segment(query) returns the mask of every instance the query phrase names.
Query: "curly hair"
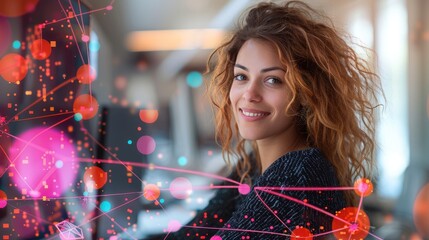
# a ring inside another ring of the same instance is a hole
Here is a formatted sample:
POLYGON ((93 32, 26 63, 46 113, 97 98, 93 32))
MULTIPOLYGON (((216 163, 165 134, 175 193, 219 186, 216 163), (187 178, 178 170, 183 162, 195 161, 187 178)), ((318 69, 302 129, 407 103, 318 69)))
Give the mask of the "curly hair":
MULTIPOLYGON (((374 166, 373 154, 375 147, 375 113, 378 95, 382 92, 378 75, 374 73, 367 61, 361 58, 345 40, 329 19, 316 11, 306 4, 298 1, 291 1, 281 5, 274 3, 263 2, 250 9, 230 38, 212 53, 207 64, 207 73, 211 76, 207 89, 215 111, 215 120, 216 138, 221 147, 226 162, 231 165, 231 154, 236 156, 241 160, 236 163, 236 169, 240 176, 242 182, 249 182, 252 168, 261 168, 251 163, 249 155, 245 150, 246 140, 239 136, 237 124, 232 119, 232 110, 229 93, 233 80, 233 69, 238 52, 245 41, 254 38, 264 40, 272 44, 277 51, 282 65, 286 70, 285 77, 287 85, 292 93, 292 100, 288 107, 300 105, 300 110, 295 115, 296 123, 308 146, 318 148, 334 166, 341 186, 352 186, 354 180, 360 177, 371 177, 374 166)), ((345 196, 349 204, 355 203, 356 198, 354 192, 346 191, 345 196)), ((254 141, 252 147, 258 158, 258 150, 254 141)))

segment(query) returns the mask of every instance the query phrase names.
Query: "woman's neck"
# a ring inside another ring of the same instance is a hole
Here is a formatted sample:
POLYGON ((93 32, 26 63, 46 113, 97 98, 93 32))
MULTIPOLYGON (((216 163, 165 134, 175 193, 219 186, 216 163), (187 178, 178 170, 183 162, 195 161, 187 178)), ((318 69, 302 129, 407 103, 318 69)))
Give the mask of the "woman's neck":
POLYGON ((279 136, 278 138, 274 138, 258 140, 257 141, 258 150, 262 169, 262 173, 275 161, 279 158, 285 154, 289 152, 300 150, 308 148, 308 146, 303 139, 294 133, 292 137, 288 136, 279 136))

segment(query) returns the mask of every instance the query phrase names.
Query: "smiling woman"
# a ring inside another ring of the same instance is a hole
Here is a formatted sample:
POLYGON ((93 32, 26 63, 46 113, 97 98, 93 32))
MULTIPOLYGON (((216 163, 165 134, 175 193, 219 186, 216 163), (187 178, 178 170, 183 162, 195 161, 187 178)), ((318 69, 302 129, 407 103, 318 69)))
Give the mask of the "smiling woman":
POLYGON ((271 3, 261 3, 250 9, 243 22, 228 41, 216 49, 209 60, 210 81, 208 91, 216 112, 216 136, 222 148, 225 160, 230 164, 232 155, 238 156, 234 172, 228 177, 240 182, 238 189, 220 189, 207 208, 198 213, 191 222, 173 235, 178 239, 190 238, 235 239, 325 239, 333 234, 338 238, 353 239, 366 237, 369 233, 369 220, 359 206, 355 208, 357 194, 363 197, 365 192, 353 191, 353 182, 363 177, 370 178, 373 164, 374 138, 374 111, 380 89, 377 76, 343 39, 327 19, 305 4, 298 1, 290 1, 282 5, 271 3), (246 186, 251 186, 249 191, 239 191, 246 186))

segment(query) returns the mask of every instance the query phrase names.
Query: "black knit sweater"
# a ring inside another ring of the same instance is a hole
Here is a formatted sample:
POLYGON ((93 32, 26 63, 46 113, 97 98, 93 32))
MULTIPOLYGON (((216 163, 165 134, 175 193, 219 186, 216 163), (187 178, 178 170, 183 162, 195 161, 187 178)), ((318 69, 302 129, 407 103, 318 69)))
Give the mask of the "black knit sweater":
MULTIPOLYGON (((313 239, 331 239, 323 233, 331 230, 332 217, 296 202, 294 200, 300 200, 333 214, 347 206, 343 191, 293 190, 283 188, 300 187, 323 187, 338 187, 339 185, 334 168, 324 157, 320 150, 313 148, 304 150, 289 152, 278 159, 266 169, 262 175, 256 173, 251 191, 246 195, 241 195, 237 189, 220 189, 205 209, 199 211, 194 219, 177 232, 169 234, 168 239, 209 239, 214 235, 220 236, 222 240, 239 239, 288 239, 291 233, 298 225, 307 228, 315 235, 322 235, 313 239)), ((238 175, 234 174, 229 177, 236 180, 238 175)))

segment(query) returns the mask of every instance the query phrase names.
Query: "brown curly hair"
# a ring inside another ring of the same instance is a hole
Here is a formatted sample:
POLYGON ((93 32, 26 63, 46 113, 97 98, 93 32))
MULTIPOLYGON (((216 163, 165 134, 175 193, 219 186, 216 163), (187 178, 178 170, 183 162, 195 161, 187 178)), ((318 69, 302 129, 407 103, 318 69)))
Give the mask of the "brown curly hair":
MULTIPOLYGON (((223 155, 227 163, 231 164, 230 156, 235 154, 240 160, 235 166, 243 182, 250 182, 249 173, 254 167, 262 167, 252 165, 248 154, 245 150, 246 140, 239 136, 237 124, 232 119, 233 117, 229 93, 233 80, 233 69, 237 55, 244 42, 252 38, 262 39, 272 44, 278 52, 282 66, 286 69, 285 78, 292 93, 292 100, 288 107, 300 105, 300 109, 295 118, 300 131, 305 137, 307 145, 321 150, 325 156, 334 166, 341 186, 352 186, 355 179, 359 177, 370 177, 374 166, 373 154, 375 147, 375 113, 378 95, 382 92, 378 77, 365 60, 361 59, 333 26, 330 20, 304 3, 297 1, 291 1, 282 5, 264 2, 253 7, 229 39, 212 53, 207 64, 207 72, 210 76, 207 90, 215 110, 216 138, 222 149, 223 155), (236 145, 235 150, 230 146, 236 145)), ((349 204, 355 203, 355 194, 347 190, 345 194, 349 204)), ((252 145, 254 153, 258 158, 258 150, 254 141, 252 145)))

